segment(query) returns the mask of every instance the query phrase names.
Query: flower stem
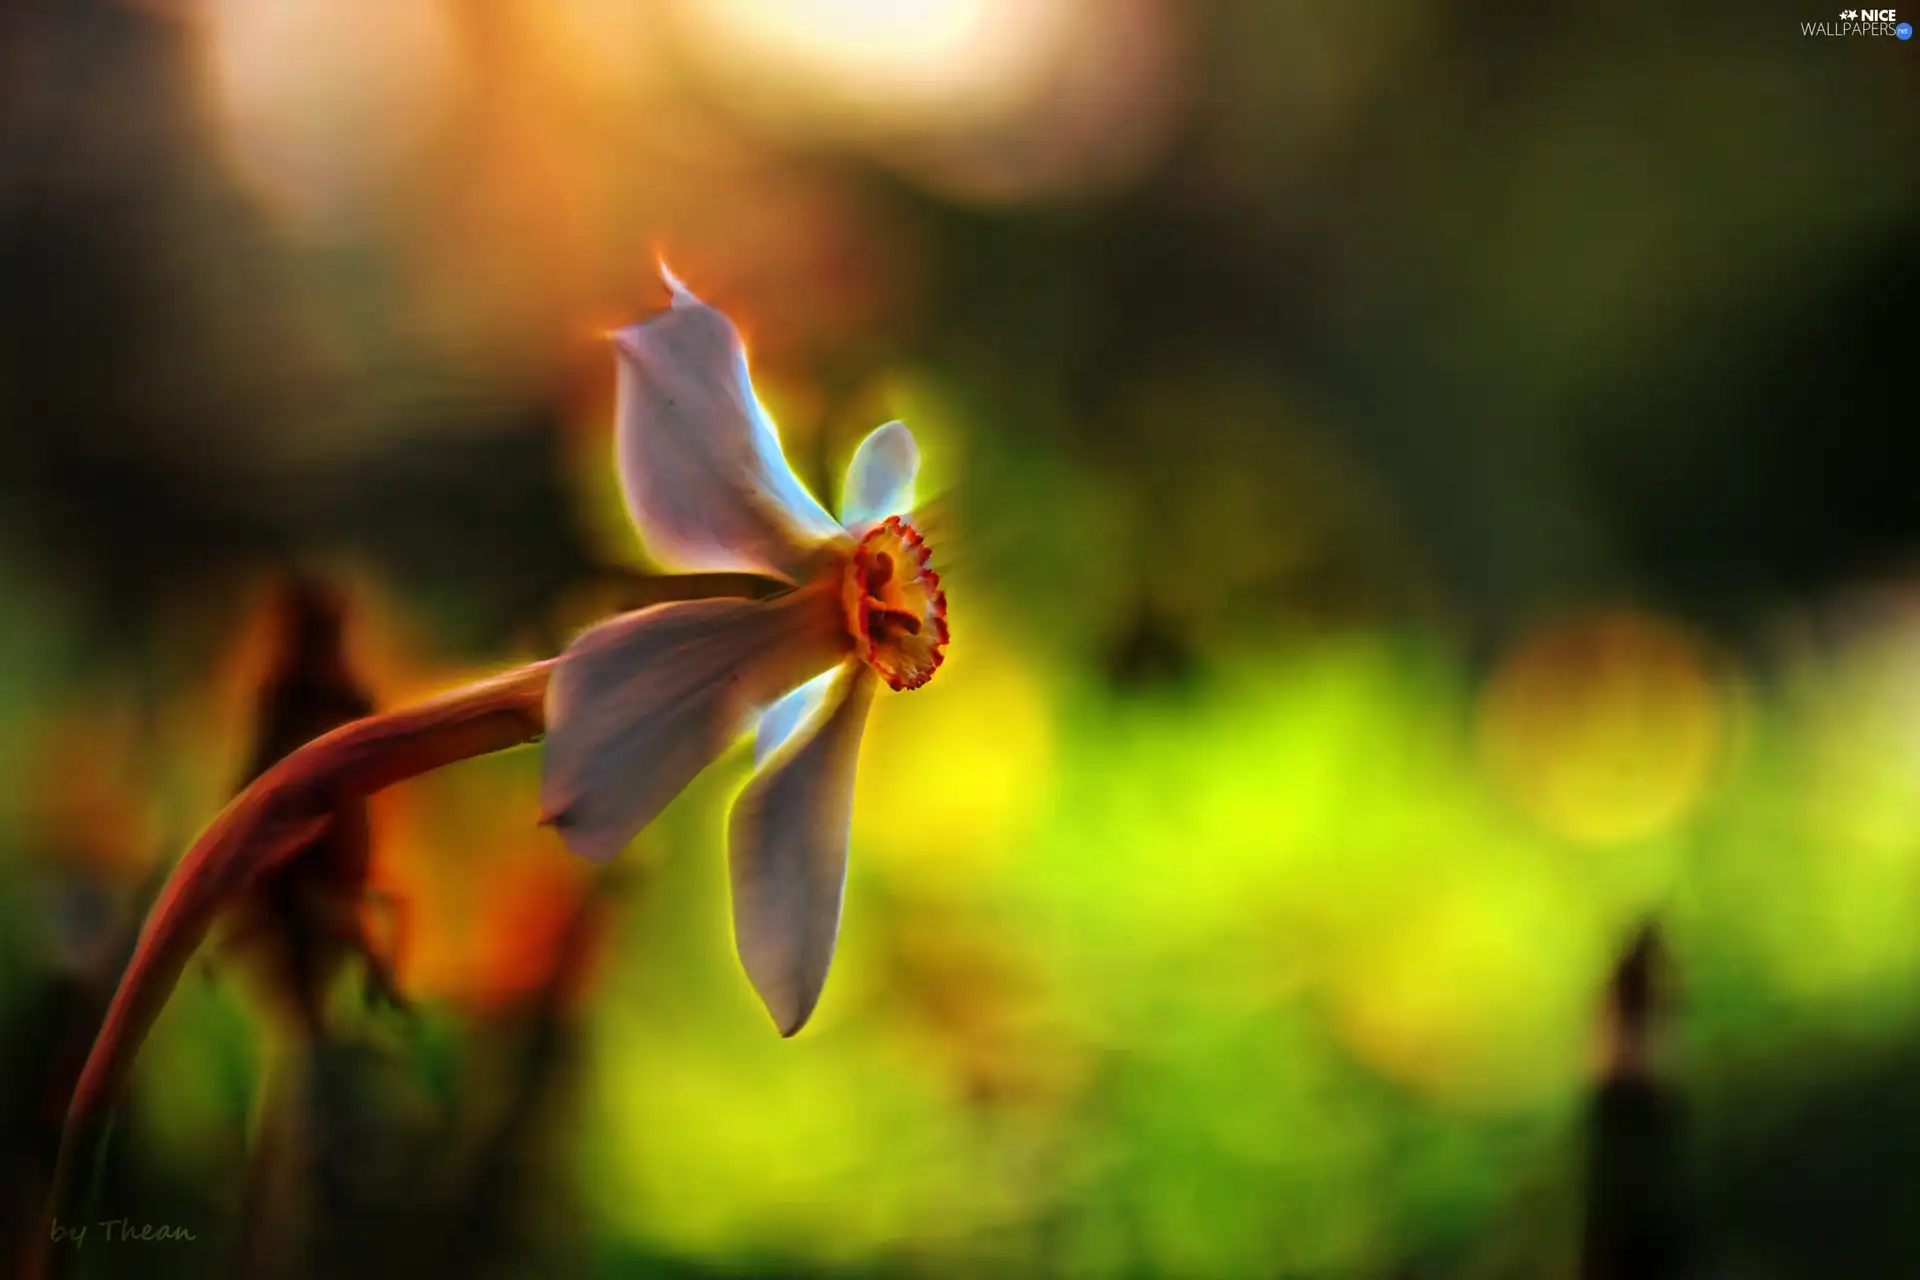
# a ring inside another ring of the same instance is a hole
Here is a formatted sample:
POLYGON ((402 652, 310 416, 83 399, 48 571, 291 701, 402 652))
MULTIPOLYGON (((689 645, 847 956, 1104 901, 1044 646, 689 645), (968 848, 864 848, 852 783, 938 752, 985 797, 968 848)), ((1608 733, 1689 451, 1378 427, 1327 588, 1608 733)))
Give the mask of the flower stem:
POLYGON ((463 688, 416 707, 351 722, 293 751, 242 791, 204 831, 173 870, 149 914, 78 1081, 68 1112, 48 1203, 49 1221, 64 1206, 76 1165, 104 1129, 124 1079, 144 1039, 213 922, 262 873, 303 850, 324 829, 342 803, 364 798, 393 784, 461 760, 510 748, 538 738, 545 730, 544 699, 554 660, 545 660, 463 688))

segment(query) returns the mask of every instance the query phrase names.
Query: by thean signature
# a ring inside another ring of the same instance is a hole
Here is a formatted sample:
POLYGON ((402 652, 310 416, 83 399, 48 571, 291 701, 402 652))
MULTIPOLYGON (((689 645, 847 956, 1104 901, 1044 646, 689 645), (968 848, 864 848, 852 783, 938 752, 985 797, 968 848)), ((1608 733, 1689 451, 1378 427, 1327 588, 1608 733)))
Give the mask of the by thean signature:
POLYGON ((77 1249, 83 1247, 93 1232, 92 1238, 111 1244, 133 1244, 191 1242, 198 1238, 190 1228, 170 1224, 137 1222, 123 1217, 99 1220, 89 1224, 64 1224, 56 1219, 51 1228, 51 1238, 54 1244, 70 1244, 77 1249))

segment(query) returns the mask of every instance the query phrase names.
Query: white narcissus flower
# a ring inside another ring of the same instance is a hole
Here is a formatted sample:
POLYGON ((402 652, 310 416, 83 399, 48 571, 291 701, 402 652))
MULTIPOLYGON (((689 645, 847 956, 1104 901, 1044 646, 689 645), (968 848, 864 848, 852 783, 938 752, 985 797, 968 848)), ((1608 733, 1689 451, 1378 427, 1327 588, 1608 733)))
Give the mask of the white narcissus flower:
POLYGON ((584 632, 561 657, 549 687, 541 801, 544 815, 576 853, 602 863, 614 857, 702 770, 758 720, 754 776, 733 807, 728 827, 736 943, 746 971, 783 1036, 801 1029, 817 1004, 835 948, 846 872, 855 767, 864 721, 878 682, 900 691, 924 685, 941 663, 948 637, 944 594, 924 543, 907 517, 920 456, 910 431, 894 421, 865 438, 850 463, 838 522, 807 493, 785 461, 773 424, 754 394, 739 333, 723 314, 700 301, 662 266, 672 297, 670 309, 613 335, 618 355, 617 461, 627 506, 650 553, 666 567, 684 571, 744 571, 778 578, 792 587, 766 599, 709 599, 665 603, 608 620, 584 632))

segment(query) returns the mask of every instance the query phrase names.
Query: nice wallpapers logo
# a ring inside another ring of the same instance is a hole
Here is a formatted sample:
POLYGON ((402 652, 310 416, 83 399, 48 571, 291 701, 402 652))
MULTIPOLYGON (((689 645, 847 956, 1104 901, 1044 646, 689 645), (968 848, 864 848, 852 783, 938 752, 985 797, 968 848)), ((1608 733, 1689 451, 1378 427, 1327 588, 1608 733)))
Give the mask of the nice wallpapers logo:
POLYGON ((1803 36, 1839 37, 1845 36, 1894 37, 1904 42, 1912 37, 1912 25, 1908 22, 1898 20, 1895 9, 1848 9, 1840 12, 1838 22, 1802 22, 1801 27, 1803 36))

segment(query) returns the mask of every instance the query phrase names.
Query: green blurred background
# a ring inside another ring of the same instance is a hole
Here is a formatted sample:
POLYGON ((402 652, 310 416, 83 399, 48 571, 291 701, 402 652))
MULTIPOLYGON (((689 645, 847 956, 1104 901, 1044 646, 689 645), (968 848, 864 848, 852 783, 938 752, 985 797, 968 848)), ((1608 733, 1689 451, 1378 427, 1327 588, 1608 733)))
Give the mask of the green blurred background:
MULTIPOLYGON (((324 575, 345 596, 347 666, 382 708, 545 654, 643 589, 649 570, 613 487, 609 330, 662 306, 657 256, 740 322, 796 468, 827 495, 861 434, 897 415, 921 436, 956 641, 926 690, 882 699, 864 746, 842 948, 817 1019, 791 1043, 775 1037, 732 955, 720 832, 745 751, 708 771, 600 884, 535 823, 537 750, 459 765, 375 802, 375 880, 409 915, 399 971, 417 1015, 348 1014, 321 1057, 310 1269, 320 1275, 1575 1276, 1621 1196, 1675 1239, 1685 1274, 1764 1277, 1920 1275, 1920 528, 1904 453, 1920 273, 1920 49, 1892 38, 1802 36, 1825 9, 1225 0, 17 0, 0 8, 0 1216, 10 1258, 40 1233, 35 1179, 124 947, 158 880, 243 774, 273 645, 269 598, 290 572, 324 575), (1662 1105, 1612 1159, 1610 974, 1648 920, 1670 959, 1645 1091, 1662 1105)), ((88 1242, 68 1258, 84 1275, 214 1275, 242 1213, 263 1036, 239 981, 186 981, 148 1042, 117 1130, 98 1215, 192 1229, 193 1242, 88 1242)))

